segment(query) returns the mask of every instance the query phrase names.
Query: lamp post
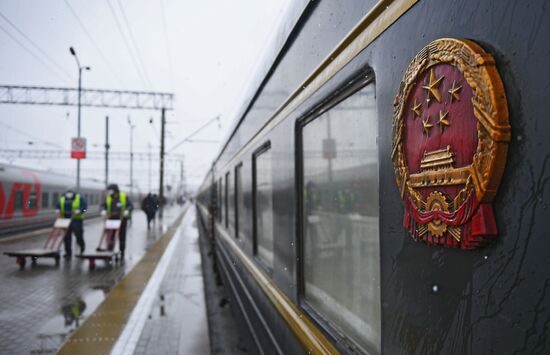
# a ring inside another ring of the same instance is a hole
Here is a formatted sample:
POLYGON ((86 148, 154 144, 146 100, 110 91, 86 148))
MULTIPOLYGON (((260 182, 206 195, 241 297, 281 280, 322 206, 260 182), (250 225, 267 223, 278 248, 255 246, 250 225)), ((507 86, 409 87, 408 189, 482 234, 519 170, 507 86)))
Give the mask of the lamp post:
POLYGON ((129 116, 128 115, 127 121, 130 127, 130 196, 133 196, 133 131, 136 126, 133 124, 129 116))
MULTIPOLYGON (((79 73, 78 80, 78 114, 77 133, 77 137, 80 138, 81 134, 81 86, 82 70, 91 70, 90 66, 81 66, 79 60, 75 51, 73 47, 70 47, 70 52, 75 58, 78 68, 79 73)), ((80 189, 80 159, 77 159, 77 167, 76 188, 78 192, 80 189)))

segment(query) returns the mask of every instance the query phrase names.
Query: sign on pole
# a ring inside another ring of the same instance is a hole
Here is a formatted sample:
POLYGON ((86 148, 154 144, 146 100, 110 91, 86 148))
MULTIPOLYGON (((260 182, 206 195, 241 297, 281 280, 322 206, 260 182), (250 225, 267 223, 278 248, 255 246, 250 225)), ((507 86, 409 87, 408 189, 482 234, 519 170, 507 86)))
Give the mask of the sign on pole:
POLYGON ((71 158, 74 159, 85 159, 86 157, 86 138, 80 137, 73 137, 71 141, 71 158))

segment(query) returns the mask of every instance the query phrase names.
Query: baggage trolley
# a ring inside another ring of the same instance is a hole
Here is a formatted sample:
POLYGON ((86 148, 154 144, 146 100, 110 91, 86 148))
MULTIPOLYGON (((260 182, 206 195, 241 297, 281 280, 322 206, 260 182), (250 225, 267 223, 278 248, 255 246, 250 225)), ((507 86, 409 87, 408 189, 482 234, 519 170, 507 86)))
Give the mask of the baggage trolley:
POLYGON ((82 259, 87 259, 89 264, 89 269, 94 270, 96 265, 95 261, 98 259, 103 260, 106 262, 113 262, 117 263, 120 259, 120 252, 115 252, 116 241, 121 224, 121 220, 106 219, 104 223, 104 227, 97 247, 95 252, 82 254, 76 256, 82 259), (105 243, 105 248, 101 246, 105 243))
POLYGON ((71 218, 57 218, 51 231, 45 243, 43 248, 28 249, 17 251, 10 251, 4 252, 5 255, 16 258, 16 262, 22 271, 25 267, 26 263, 26 258, 29 257, 33 265, 35 265, 38 258, 54 258, 56 266, 59 265, 60 259, 60 248, 71 222, 71 218))

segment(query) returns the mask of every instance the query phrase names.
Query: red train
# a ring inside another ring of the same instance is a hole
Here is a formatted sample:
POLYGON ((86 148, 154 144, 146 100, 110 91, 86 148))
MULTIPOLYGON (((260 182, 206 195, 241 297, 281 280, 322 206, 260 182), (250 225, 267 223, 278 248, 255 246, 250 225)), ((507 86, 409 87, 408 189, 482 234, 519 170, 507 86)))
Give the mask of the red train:
MULTIPOLYGON (((0 164, 0 237, 18 232, 51 225, 55 217, 55 206, 61 194, 68 188, 75 185, 74 178, 63 175, 4 164, 0 164)), ((104 191, 104 183, 86 180, 81 183, 80 192, 88 202, 88 215, 97 215, 104 191)))

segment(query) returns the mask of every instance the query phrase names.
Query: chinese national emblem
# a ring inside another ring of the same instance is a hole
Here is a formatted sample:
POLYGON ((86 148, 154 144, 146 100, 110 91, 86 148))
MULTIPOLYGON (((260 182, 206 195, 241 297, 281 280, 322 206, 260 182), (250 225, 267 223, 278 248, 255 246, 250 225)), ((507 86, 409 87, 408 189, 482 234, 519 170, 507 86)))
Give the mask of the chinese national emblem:
POLYGON ((464 249, 474 249, 486 244, 497 237, 497 229, 492 204, 504 169, 510 133, 505 92, 493 58, 474 42, 468 40, 450 39, 439 39, 426 46, 414 59, 406 70, 394 104, 392 159, 394 164, 397 183, 405 205, 404 226, 413 238, 431 244, 464 249))

